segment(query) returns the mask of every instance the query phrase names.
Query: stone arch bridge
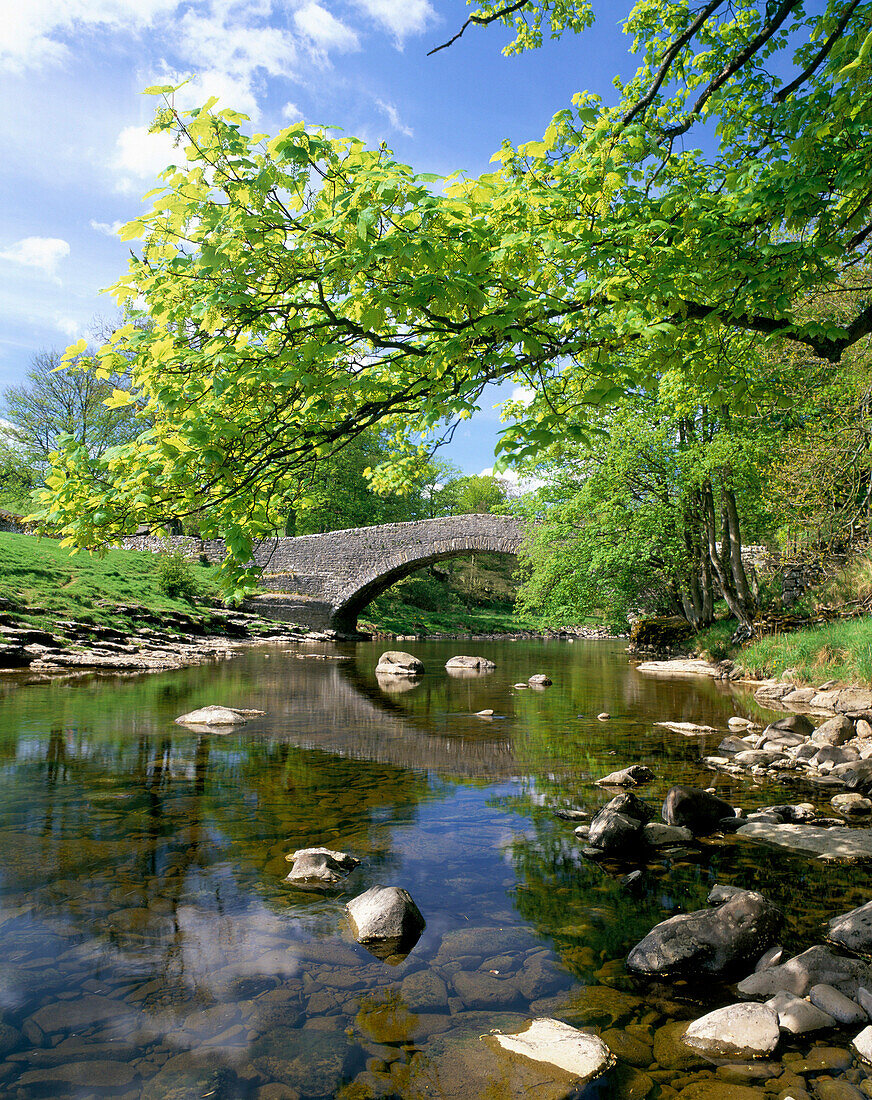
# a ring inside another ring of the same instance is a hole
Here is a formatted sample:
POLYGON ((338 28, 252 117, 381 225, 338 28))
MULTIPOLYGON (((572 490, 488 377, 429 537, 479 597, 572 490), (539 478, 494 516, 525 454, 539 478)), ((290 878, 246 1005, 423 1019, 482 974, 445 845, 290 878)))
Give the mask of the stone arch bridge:
POLYGON ((514 517, 473 514, 334 531, 322 534, 277 538, 260 542, 255 552, 255 562, 263 571, 262 583, 267 594, 253 599, 252 608, 267 616, 302 623, 318 629, 331 628, 344 633, 354 633, 358 614, 376 597, 403 577, 439 560, 480 551, 516 554, 524 537, 520 522, 514 517))

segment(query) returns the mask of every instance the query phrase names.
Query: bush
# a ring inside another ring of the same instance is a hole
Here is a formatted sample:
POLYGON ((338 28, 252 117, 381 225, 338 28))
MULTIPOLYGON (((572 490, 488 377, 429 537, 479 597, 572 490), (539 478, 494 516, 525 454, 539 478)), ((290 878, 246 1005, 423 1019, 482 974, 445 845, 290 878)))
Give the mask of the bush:
POLYGON ((179 550, 158 554, 157 577, 157 586, 162 593, 171 598, 178 598, 193 602, 199 594, 199 587, 191 569, 191 564, 187 557, 179 550))

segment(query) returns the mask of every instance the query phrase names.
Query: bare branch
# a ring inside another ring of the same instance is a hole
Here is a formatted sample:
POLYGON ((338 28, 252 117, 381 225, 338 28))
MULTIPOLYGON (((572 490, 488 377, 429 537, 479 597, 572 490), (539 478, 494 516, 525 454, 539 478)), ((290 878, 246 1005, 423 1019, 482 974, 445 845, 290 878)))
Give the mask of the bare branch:
POLYGON ((527 5, 531 0, 518 0, 518 2, 509 5, 487 16, 471 15, 465 22, 457 33, 449 40, 429 51, 426 56, 430 56, 450 46, 461 37, 470 24, 484 26, 504 16, 514 13, 527 5))

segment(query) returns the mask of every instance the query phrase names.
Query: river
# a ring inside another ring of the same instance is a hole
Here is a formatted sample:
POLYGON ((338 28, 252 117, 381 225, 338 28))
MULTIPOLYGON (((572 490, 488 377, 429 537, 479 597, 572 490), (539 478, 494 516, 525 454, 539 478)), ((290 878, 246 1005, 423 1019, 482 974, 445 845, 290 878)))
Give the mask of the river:
MULTIPOLYGON (((628 763, 646 762, 657 774, 643 796, 656 806, 674 781, 717 787, 718 794, 747 809, 810 796, 808 791, 760 785, 704 770, 699 761, 724 735, 684 737, 654 723, 685 720, 725 729, 731 714, 767 719, 747 692, 701 679, 657 679, 634 670, 618 642, 441 642, 400 643, 426 663, 421 681, 380 686, 373 670, 384 644, 257 646, 228 662, 156 675, 0 682, 0 1095, 15 1097, 286 1100, 297 1097, 476 1097, 467 1066, 479 1034, 537 1015, 551 1015, 608 1035, 625 1056, 585 1097, 668 1097, 701 1081, 725 1088, 714 1067, 686 1063, 667 1047, 670 1021, 692 1018, 731 999, 723 987, 639 983, 624 973, 625 954, 654 924, 680 909, 700 908, 715 881, 760 889, 786 912, 785 947, 790 954, 821 941, 821 921, 870 899, 868 871, 842 870, 723 836, 652 859, 636 894, 619 882, 629 868, 584 859, 572 825, 552 812, 570 806, 593 811, 610 797, 592 781, 628 763), (376 883, 403 886, 428 922, 419 942, 405 959, 391 966, 353 942, 342 912, 345 901, 376 883), (345 850, 363 860, 339 892, 313 894, 286 885, 287 853, 315 844, 345 850), (173 723, 176 716, 212 702, 266 712, 230 734, 195 734, 173 723), (484 676, 450 676, 443 665, 456 652, 487 656, 497 668, 484 676), (544 691, 512 687, 537 672, 552 677, 544 691), (344 659, 302 659, 313 652, 344 659)), ((848 1035, 827 1040, 845 1048, 848 1035)))

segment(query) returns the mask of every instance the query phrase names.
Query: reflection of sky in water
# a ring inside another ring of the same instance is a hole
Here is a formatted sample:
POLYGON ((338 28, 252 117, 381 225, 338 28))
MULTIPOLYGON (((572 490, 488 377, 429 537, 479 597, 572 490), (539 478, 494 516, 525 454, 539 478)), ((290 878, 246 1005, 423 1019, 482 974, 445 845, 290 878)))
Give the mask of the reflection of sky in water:
MULTIPOLYGON (((699 769, 698 757, 712 751, 721 735, 690 739, 653 726, 663 720, 706 722, 723 729, 730 714, 752 712, 748 702, 709 682, 658 682, 635 674, 615 646, 464 642, 404 644, 424 658, 428 674, 408 692, 385 691, 373 673, 379 646, 358 646, 353 663, 300 661, 272 650, 247 652, 233 662, 156 676, 32 684, 0 698, 0 1004, 19 1038, 0 1060, 0 1092, 12 1066, 57 1067, 74 1037, 92 1054, 110 1041, 144 1087, 168 1056, 206 1046, 214 1067, 232 1069, 239 1090, 245 1080, 290 1082, 297 1071, 274 1050, 318 1048, 330 1084, 360 1071, 374 1044, 389 1047, 406 1065, 414 1049, 429 1054, 452 1035, 480 1034, 497 1011, 546 1011, 549 996, 568 1006, 586 988, 596 989, 600 968, 618 967, 629 946, 677 906, 696 907, 716 880, 762 889, 788 912, 787 950, 817 942, 822 919, 868 899, 869 873, 831 869, 729 840, 654 863, 639 897, 629 898, 618 881, 627 868, 596 867, 581 856, 571 822, 554 818, 553 806, 575 806, 592 812, 609 797, 592 779, 642 758, 658 775, 644 795, 656 806, 676 779, 717 785, 720 794, 747 807, 786 799, 781 788, 752 787, 699 769), (376 883, 406 887, 426 917, 427 928, 406 960, 390 968, 352 941, 343 916, 344 901, 376 883), (340 889, 323 895, 287 887, 287 852, 320 844, 349 851, 364 860, 340 889), (226 736, 199 736, 173 724, 176 715, 210 702, 262 708, 267 715, 226 736), (457 652, 482 653, 498 661, 493 674, 452 679, 441 666, 457 652), (540 693, 514 691, 512 684, 540 670, 552 675, 555 687, 540 693), (506 717, 486 724, 474 715, 486 708, 506 717), (594 719, 603 708, 615 716, 608 724, 594 719), (503 985, 487 986, 481 976, 495 974, 503 985)), ((33 1082, 35 1100, 50 1086, 33 1082)))

